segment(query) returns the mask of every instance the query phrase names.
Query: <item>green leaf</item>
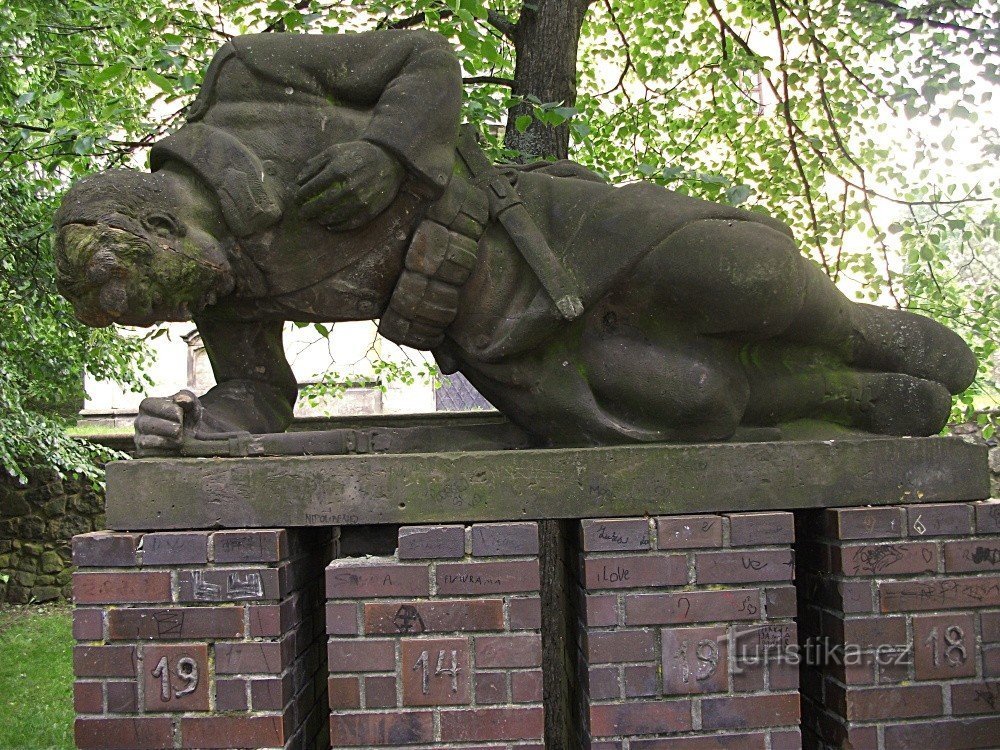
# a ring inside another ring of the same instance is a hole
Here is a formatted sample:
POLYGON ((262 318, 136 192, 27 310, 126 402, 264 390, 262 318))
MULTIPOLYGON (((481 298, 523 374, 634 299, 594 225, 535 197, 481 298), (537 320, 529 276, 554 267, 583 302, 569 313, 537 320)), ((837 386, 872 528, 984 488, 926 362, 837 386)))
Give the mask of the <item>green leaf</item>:
POLYGON ((533 119, 531 115, 520 115, 515 120, 515 128, 517 131, 522 133, 526 131, 530 125, 533 119))

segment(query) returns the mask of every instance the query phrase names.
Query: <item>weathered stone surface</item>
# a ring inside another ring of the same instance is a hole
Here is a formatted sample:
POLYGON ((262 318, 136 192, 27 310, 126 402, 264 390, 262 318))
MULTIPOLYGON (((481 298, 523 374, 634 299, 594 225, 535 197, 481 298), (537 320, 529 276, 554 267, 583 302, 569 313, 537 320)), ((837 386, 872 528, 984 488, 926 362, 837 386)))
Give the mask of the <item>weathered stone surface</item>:
POLYGON ((955 438, 850 438, 821 441, 679 445, 661 444, 592 448, 425 454, 226 459, 151 459, 110 464, 108 472, 107 521, 110 529, 147 529, 420 523, 556 518, 596 518, 857 505, 955 501, 986 498, 989 492, 986 449, 955 438))

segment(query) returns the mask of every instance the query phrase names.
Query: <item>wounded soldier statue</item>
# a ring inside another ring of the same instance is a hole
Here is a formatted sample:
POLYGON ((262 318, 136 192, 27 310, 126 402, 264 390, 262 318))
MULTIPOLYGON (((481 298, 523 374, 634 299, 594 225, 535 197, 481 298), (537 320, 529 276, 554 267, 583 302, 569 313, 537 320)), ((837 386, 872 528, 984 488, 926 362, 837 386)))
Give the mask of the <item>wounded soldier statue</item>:
POLYGON ((83 322, 95 326, 193 320, 202 335, 218 384, 199 399, 187 392, 143 401, 136 427, 139 448, 172 450, 192 433, 201 437, 282 432, 291 424, 298 385, 283 353, 282 331, 285 321, 326 322, 378 319, 381 334, 393 342, 431 352, 444 373, 460 372, 538 446, 585 446, 635 442, 728 440, 741 430, 811 420, 889 435, 930 435, 943 429, 954 395, 969 386, 976 373, 975 357, 959 337, 929 318, 848 300, 815 264, 801 256, 788 226, 763 214, 696 199, 647 183, 615 186, 573 161, 495 166, 481 150, 474 132, 460 124, 462 82, 459 62, 443 37, 423 31, 380 31, 345 35, 266 34, 233 38, 214 57, 184 125, 151 148, 151 173, 120 169, 84 179, 69 189, 56 216, 58 284, 83 322))

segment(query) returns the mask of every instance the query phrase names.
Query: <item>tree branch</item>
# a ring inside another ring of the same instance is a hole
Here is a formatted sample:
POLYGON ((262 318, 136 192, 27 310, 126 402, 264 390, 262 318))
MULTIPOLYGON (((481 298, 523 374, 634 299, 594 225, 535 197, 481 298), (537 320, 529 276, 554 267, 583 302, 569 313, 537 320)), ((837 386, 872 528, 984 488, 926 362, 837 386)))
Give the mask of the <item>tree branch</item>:
POLYGON ((499 76, 485 75, 475 76, 463 77, 462 81, 466 84, 491 84, 509 87, 512 87, 514 83, 513 79, 499 76))
POLYGON ((516 23, 511 19, 501 12, 491 8, 487 12, 487 22, 503 35, 509 41, 513 42, 516 29, 516 23))

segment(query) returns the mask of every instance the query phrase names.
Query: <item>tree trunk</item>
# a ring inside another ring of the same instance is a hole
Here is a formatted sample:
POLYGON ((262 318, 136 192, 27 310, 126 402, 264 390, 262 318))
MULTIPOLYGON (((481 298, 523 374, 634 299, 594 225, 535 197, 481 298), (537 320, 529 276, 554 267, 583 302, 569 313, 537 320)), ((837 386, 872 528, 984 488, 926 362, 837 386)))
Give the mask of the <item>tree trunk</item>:
MULTIPOLYGON (((577 84, 577 51, 583 19, 592 0, 537 0, 530 5, 524 4, 518 21, 512 30, 512 39, 515 49, 515 70, 512 94, 523 99, 530 95, 545 103, 554 102, 562 106, 571 106, 576 102, 577 84)), ((535 105, 527 101, 521 101, 509 110, 504 142, 506 147, 523 152, 522 161, 547 157, 562 159, 568 156, 569 127, 566 123, 553 127, 544 124, 533 118, 526 130, 520 133, 515 125, 518 116, 532 115, 535 105)))

